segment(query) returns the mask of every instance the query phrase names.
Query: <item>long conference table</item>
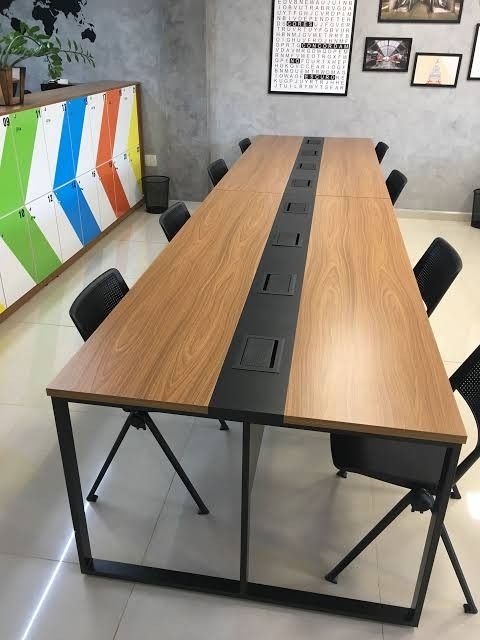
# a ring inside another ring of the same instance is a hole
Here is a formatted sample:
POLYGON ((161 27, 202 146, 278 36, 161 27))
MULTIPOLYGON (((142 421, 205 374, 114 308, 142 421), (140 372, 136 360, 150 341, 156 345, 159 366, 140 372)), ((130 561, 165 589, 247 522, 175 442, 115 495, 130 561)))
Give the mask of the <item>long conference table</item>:
POLYGON ((85 574, 172 587, 412 626, 419 623, 461 447, 467 438, 411 267, 375 152, 370 139, 309 138, 260 135, 210 194, 190 220, 47 389, 53 405, 81 570, 85 574), (325 432, 347 432, 400 441, 427 441, 442 447, 446 455, 410 608, 252 583, 249 579, 250 496, 265 425, 325 432), (93 404, 238 421, 243 423, 242 454, 241 536, 238 580, 103 560, 92 557, 68 403, 93 404))

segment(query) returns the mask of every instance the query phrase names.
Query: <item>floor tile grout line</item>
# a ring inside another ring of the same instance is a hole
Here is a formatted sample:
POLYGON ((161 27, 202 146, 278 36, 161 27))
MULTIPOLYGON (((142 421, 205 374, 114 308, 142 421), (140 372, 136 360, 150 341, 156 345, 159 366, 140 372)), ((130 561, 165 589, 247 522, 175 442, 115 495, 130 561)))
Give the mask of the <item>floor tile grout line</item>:
POLYGON ((132 595, 136 585, 136 583, 133 583, 130 592, 123 608, 116 628, 111 640, 115 640, 116 638, 122 622, 125 615, 126 610, 132 595))
MULTIPOLYGON (((178 473, 174 472, 172 476, 171 481, 166 492, 165 491, 165 496, 157 518, 153 527, 151 536, 150 536, 140 563, 143 565, 151 543, 155 534, 161 516, 166 503, 174 481, 178 473)), ((183 456, 192 437, 195 421, 194 417, 192 419, 191 428, 182 450, 181 455, 178 459, 180 463, 183 456)))

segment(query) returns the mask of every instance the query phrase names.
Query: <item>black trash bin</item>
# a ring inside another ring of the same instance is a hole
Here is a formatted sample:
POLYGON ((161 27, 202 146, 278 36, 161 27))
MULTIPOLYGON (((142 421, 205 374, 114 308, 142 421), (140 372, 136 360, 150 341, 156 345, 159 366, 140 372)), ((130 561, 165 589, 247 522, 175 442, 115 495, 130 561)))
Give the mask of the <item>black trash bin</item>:
POLYGON ((146 211, 153 214, 160 214, 168 209, 169 201, 169 186, 170 178, 165 176, 145 176, 142 181, 146 207, 146 211))
POLYGON ((474 200, 473 204, 472 215, 471 226, 476 228, 480 228, 480 189, 476 189, 474 192, 474 200))

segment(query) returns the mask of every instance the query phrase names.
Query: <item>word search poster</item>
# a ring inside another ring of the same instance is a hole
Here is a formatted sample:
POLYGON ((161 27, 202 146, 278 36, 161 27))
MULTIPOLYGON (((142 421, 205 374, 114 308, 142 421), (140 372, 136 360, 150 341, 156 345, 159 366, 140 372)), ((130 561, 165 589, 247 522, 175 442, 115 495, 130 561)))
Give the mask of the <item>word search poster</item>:
POLYGON ((356 6, 356 0, 273 0, 270 86, 269 91, 273 93, 299 93, 310 94, 347 95, 356 6))

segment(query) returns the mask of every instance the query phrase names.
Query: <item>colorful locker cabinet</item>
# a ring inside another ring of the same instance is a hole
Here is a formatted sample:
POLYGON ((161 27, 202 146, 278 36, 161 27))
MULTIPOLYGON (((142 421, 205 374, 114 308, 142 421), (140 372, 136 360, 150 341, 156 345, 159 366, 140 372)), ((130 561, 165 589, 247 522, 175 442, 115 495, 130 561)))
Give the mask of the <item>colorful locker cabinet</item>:
POLYGON ((0 117, 0 314, 48 277, 117 220, 142 201, 142 171, 137 98, 137 86, 132 85, 99 92, 36 108, 29 108, 0 117))

